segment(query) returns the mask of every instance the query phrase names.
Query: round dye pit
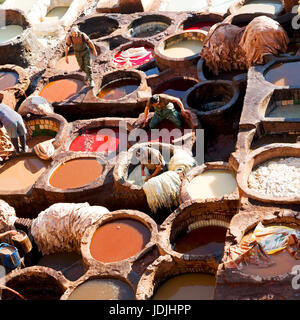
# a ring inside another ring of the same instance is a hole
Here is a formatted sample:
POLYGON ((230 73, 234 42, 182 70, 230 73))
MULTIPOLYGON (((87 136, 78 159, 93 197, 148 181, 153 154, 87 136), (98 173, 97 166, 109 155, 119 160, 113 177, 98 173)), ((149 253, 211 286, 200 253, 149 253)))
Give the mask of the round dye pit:
POLYGON ((284 6, 281 0, 250 0, 237 10, 236 14, 244 14, 263 13, 272 15, 276 15, 280 13, 283 10, 284 6))
POLYGON ((113 81, 107 84, 101 88, 97 96, 102 99, 107 100, 115 100, 123 98, 138 89, 140 82, 139 80, 131 78, 125 78, 119 80, 113 81))
POLYGON ((35 136, 31 137, 31 139, 26 142, 28 143, 26 143, 29 149, 29 151, 32 151, 34 147, 35 146, 40 143, 47 141, 51 139, 53 139, 53 137, 51 136, 42 135, 38 136, 35 136))
POLYGON ((113 152, 118 150, 119 144, 119 130, 115 128, 94 128, 96 129, 91 129, 81 134, 72 141, 69 148, 70 151, 79 152, 113 152))
POLYGON ((50 185, 56 188, 64 189, 73 188, 77 188, 82 187, 96 180, 102 175, 103 171, 103 167, 101 163, 95 158, 81 158, 77 159, 73 159, 65 162, 56 168, 52 174, 49 181, 50 185))
POLYGON ((44 19, 45 22, 57 22, 65 15, 69 8, 70 7, 64 6, 60 6, 62 7, 56 7, 52 9, 49 11, 44 19))
POLYGON ((5 89, 14 87, 18 82, 19 78, 18 74, 14 72, 0 72, 0 90, 5 90, 5 89))
MULTIPOLYGON (((290 273, 295 266, 300 265, 300 260, 297 260, 290 255, 286 249, 285 249, 275 254, 266 254, 274 263, 273 265, 266 267, 260 267, 253 264, 249 264, 241 268, 240 271, 247 274, 257 275, 263 277, 269 277, 281 275, 286 273, 290 273)), ((241 241, 241 243, 250 240, 253 233, 251 232, 245 235, 241 241)))
POLYGON ((69 99, 80 91, 80 90, 84 85, 85 84, 81 81, 76 79, 62 79, 54 81, 53 81, 49 83, 40 91, 39 95, 46 99, 47 101, 51 103, 64 101, 69 99))
POLYGON ((265 78, 267 81, 272 83, 277 86, 299 86, 300 84, 300 75, 297 71, 300 66, 300 61, 294 61, 296 62, 278 63, 277 63, 266 71, 265 74, 265 78))
POLYGON ((19 158, 11 160, 6 163, 0 167, 0 184, 7 191, 17 191, 25 189, 31 187, 37 180, 45 171, 49 165, 49 162, 43 161, 36 157, 28 157, 24 158, 19 158))
POLYGON ((129 32, 130 36, 134 38, 145 38, 153 36, 162 32, 168 28, 170 26, 167 23, 158 21, 154 21, 150 22, 145 22, 135 27, 130 27, 129 32))
POLYGON ((227 230, 226 228, 219 226, 215 226, 197 227, 196 225, 195 229, 189 228, 190 230, 178 236, 174 244, 174 251, 190 255, 205 255, 214 254, 220 258, 220 262, 223 255, 225 239, 227 230))
POLYGON ((55 67, 56 70, 72 72, 77 71, 79 70, 79 66, 76 58, 74 54, 70 54, 72 55, 68 55, 69 63, 66 63, 65 57, 61 58, 57 63, 55 67))
POLYGON ((112 279, 106 278, 108 279, 95 279, 89 280, 80 285, 69 295, 68 300, 134 300, 134 293, 130 286, 124 282, 116 279, 112 279))
POLYGON ((13 25, 7 25, 3 27, 0 28, 0 44, 3 43, 10 41, 14 39, 22 34, 24 30, 23 29, 20 25, 15 25, 11 24, 13 25))
POLYGON ((117 53, 114 57, 113 61, 113 65, 117 68, 131 68, 143 65, 153 60, 153 48, 152 48, 148 46, 135 46, 137 47, 132 47, 117 53))
POLYGON ((66 278, 71 281, 75 281, 81 277, 85 273, 82 261, 81 256, 73 252, 68 253, 57 253, 43 256, 37 263, 37 265, 51 268, 57 271, 61 271, 66 278))
POLYGON ((200 53, 203 47, 203 42, 199 40, 192 40, 182 39, 182 40, 175 43, 170 44, 166 45, 162 53, 166 56, 170 58, 174 58, 179 59, 190 57, 200 53))
POLYGON ((191 24, 188 26, 184 27, 184 29, 182 30, 186 31, 201 30, 206 31, 208 32, 213 25, 217 23, 216 22, 208 21, 202 21, 204 22, 199 22, 191 24))
POLYGON ((99 228, 93 235, 90 245, 90 253, 94 259, 106 263, 115 262, 130 258, 143 250, 146 245, 150 240, 151 233, 149 229, 142 223, 132 219, 120 219, 105 224, 99 228))
POLYGON ((9 0, 11 1, 6 1, 6 3, 4 5, 5 9, 6 7, 7 9, 9 4, 9 9, 18 9, 24 11, 25 14, 29 14, 28 13, 34 6, 37 2, 37 0, 28 0, 24 1, 20 0, 9 0))
POLYGON ((200 273, 187 273, 181 275, 175 276, 164 282, 160 284, 154 295, 152 299, 155 300, 212 300, 216 281, 214 276, 200 273))
POLYGON ((208 170, 193 178, 190 182, 187 188, 188 192, 192 200, 199 199, 216 198, 231 194, 237 187, 235 176, 231 171, 221 170, 208 170))

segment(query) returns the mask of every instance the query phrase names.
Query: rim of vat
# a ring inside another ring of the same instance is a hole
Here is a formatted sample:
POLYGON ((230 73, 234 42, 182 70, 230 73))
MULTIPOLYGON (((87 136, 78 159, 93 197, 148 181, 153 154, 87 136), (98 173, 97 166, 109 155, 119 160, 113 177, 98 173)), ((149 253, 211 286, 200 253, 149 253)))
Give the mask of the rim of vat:
MULTIPOLYGON (((195 227, 195 229, 211 226, 219 226, 224 229, 228 230, 232 216, 226 214, 214 213, 212 209, 207 211, 207 208, 199 207, 204 203, 198 200, 194 200, 192 201, 188 201, 183 204, 163 221, 160 227, 159 240, 160 246, 163 251, 179 261, 202 261, 205 263, 217 272, 218 262, 218 256, 214 253, 202 254, 204 255, 181 253, 176 251, 172 248, 171 237, 178 238, 178 234, 173 235, 172 230, 178 218, 185 220, 186 226, 183 222, 180 226, 184 226, 183 230, 198 222, 209 221, 202 226, 195 227), (219 220, 222 225, 217 225, 219 220), (191 220, 189 223, 189 215, 191 220), (184 219, 186 215, 188 217, 184 219)), ((225 244, 225 237, 224 239, 224 246, 225 244)))
MULTIPOLYGON (((206 77, 204 69, 207 68, 207 67, 204 59, 200 58, 200 59, 197 63, 197 74, 198 78, 201 82, 208 81, 218 81, 216 80, 210 80, 206 77)), ((241 70, 240 73, 232 77, 232 80, 221 80, 220 78, 220 81, 231 81, 234 83, 240 84, 242 82, 247 82, 247 71, 243 70, 241 70)), ((231 70, 234 72, 237 70, 231 70)), ((227 72, 229 71, 224 71, 227 72)))
POLYGON ((216 276, 214 272, 209 269, 203 271, 203 266, 204 266, 201 262, 184 260, 178 261, 174 259, 171 255, 167 254, 158 257, 152 264, 147 267, 145 271, 140 278, 137 286, 136 295, 136 300, 150 300, 154 295, 156 290, 159 286, 159 284, 163 282, 176 276, 185 274, 190 273, 198 273, 207 274, 212 276, 216 276), (163 277, 161 279, 157 279, 159 275, 163 277))
POLYGON ((53 120, 58 122, 59 124, 59 128, 57 133, 55 137, 55 141, 53 143, 54 148, 56 149, 61 146, 64 142, 69 133, 69 123, 61 115, 54 113, 46 115, 36 115, 32 114, 30 118, 25 118, 25 122, 29 123, 30 121, 39 120, 39 119, 44 120, 53 120))
POLYGON ((37 188, 52 192, 65 193, 72 193, 81 192, 98 188, 98 187, 102 186, 110 169, 110 167, 107 161, 102 154, 94 152, 82 152, 78 153, 70 152, 65 152, 55 157, 50 166, 46 170, 42 176, 38 179, 36 187, 37 188), (66 188, 64 189, 55 187, 50 184, 50 179, 56 170, 64 163, 73 160, 79 159, 84 157, 84 159, 88 158, 99 159, 100 163, 103 168, 103 172, 99 177, 87 184, 74 188, 66 188))
POLYGON ((149 13, 133 20, 127 27, 127 29, 126 36, 131 39, 144 39, 144 37, 138 36, 132 36, 131 33, 131 29, 133 32, 135 28, 140 26, 146 23, 160 22, 165 24, 166 26, 167 24, 166 29, 146 38, 147 39, 151 39, 156 37, 157 35, 167 31, 172 25, 174 21, 175 20, 165 15, 158 13, 149 13))
POLYGON ((300 196, 296 197, 275 197, 271 195, 265 195, 254 190, 248 187, 248 180, 251 173, 254 168, 258 165, 275 158, 282 158, 293 157, 300 158, 300 144, 279 144, 273 144, 258 148, 247 155, 246 159, 240 164, 236 177, 237 183, 239 188, 246 197, 256 200, 269 203, 282 204, 300 204, 300 196))
POLYGON ((117 183, 134 191, 138 190, 144 192, 143 190, 143 186, 138 186, 140 185, 133 184, 124 179, 123 174, 124 173, 123 168, 127 167, 127 174, 129 168, 131 164, 131 160, 134 155, 135 151, 143 146, 150 147, 160 150, 163 148, 169 149, 170 151, 170 155, 173 154, 175 149, 181 148, 177 146, 171 144, 156 142, 146 142, 142 143, 137 143, 130 147, 127 152, 122 152, 119 154, 119 158, 115 165, 113 172, 113 174, 114 182, 117 183))
POLYGON ((175 38, 183 39, 185 38, 189 39, 188 35, 191 34, 195 34, 199 36, 201 35, 202 36, 202 40, 198 40, 203 43, 207 34, 207 32, 202 30, 195 30, 193 31, 183 31, 175 33, 166 37, 159 41, 159 43, 155 46, 154 51, 154 56, 158 57, 160 59, 166 60, 172 62, 192 61, 193 60, 199 58, 199 53, 193 54, 193 55, 182 58, 173 58, 163 54, 163 51, 165 47, 165 45, 170 39, 175 38))
POLYGON ((5 26, 14 24, 18 25, 23 28, 23 32, 19 35, 14 37, 2 43, 0 43, 0 47, 5 47, 12 44, 18 43, 21 37, 26 29, 31 27, 31 23, 29 21, 27 17, 22 10, 18 9, 10 9, 0 8, 0 13, 2 16, 2 18, 5 14, 5 26), (11 16, 16 16, 14 17, 18 16, 18 19, 16 20, 12 17, 12 19, 11 16))
POLYGON ((142 212, 137 210, 126 209, 118 210, 106 213, 93 225, 86 229, 83 235, 81 242, 81 252, 82 258, 85 264, 91 267, 111 266, 115 270, 116 268, 121 270, 123 265, 131 264, 140 257, 141 257, 153 247, 158 241, 158 227, 155 221, 148 215, 142 212), (123 219, 128 219, 136 221, 142 224, 149 230, 150 238, 148 242, 142 250, 138 252, 134 255, 125 259, 119 261, 107 262, 102 262, 96 259, 92 256, 90 252, 90 248, 91 242, 95 232, 102 226, 113 221, 123 219))
POLYGON ((88 281, 92 280, 103 279, 109 279, 122 281, 124 283, 129 286, 133 293, 134 299, 135 297, 136 291, 133 284, 131 282, 128 278, 124 276, 119 272, 115 270, 110 271, 104 270, 103 272, 99 272, 101 271, 97 269, 91 269, 83 276, 79 279, 70 284, 61 297, 60 300, 68 300, 68 299, 73 292, 81 285, 88 281))
POLYGON ((128 70, 133 71, 131 70, 136 70, 139 68, 146 68, 152 66, 152 65, 155 60, 154 54, 155 48, 155 46, 151 40, 150 38, 148 41, 146 37, 146 40, 145 40, 141 38, 129 38, 132 40, 124 44, 121 44, 111 51, 111 59, 108 64, 115 70, 128 70), (113 61, 115 57, 117 54, 130 48, 139 47, 139 46, 148 47, 152 49, 153 51, 153 55, 152 59, 142 64, 135 66, 130 67, 130 70, 129 68, 124 68, 122 65, 120 68, 116 68, 114 65, 113 61))
POLYGON ((187 90, 183 98, 183 102, 185 106, 191 110, 196 114, 199 116, 213 115, 217 115, 226 110, 231 108, 237 101, 239 97, 240 92, 238 87, 233 81, 225 80, 208 80, 199 83, 187 90), (207 85, 220 85, 222 84, 232 88, 232 96, 230 100, 225 104, 221 107, 210 111, 199 111, 199 110, 189 106, 188 101, 190 95, 193 91, 198 89, 199 87, 203 87, 207 85))
MULTIPOLYGON (((228 238, 227 242, 231 242, 230 246, 240 243, 243 237, 250 232, 254 230, 258 223, 261 222, 265 226, 278 224, 288 226, 292 224, 296 225, 300 228, 299 214, 297 215, 295 211, 283 209, 278 216, 276 213, 266 212, 254 213, 250 212, 240 213, 233 217, 229 227, 229 231, 233 238, 228 238), (242 228, 239 225, 239 221, 241 222, 242 228)), ((225 271, 229 272, 232 270, 243 278, 243 282, 248 279, 252 282, 256 282, 260 283, 263 281, 273 282, 276 281, 276 282, 294 277, 293 272, 288 272, 277 275, 271 276, 260 276, 253 274, 245 273, 240 270, 230 268, 226 268, 225 271)), ((223 260, 221 264, 223 265, 223 260)), ((226 253, 226 250, 223 251, 226 253)))
POLYGON ((34 158, 39 160, 42 162, 49 162, 49 166, 46 169, 35 181, 32 185, 26 188, 20 189, 19 190, 7 191, 6 189, 0 190, 0 195, 10 196, 14 197, 15 196, 22 195, 26 195, 30 193, 34 189, 36 189, 36 185, 40 178, 42 178, 48 169, 51 165, 51 161, 40 159, 33 151, 31 152, 27 152, 19 154, 16 155, 12 157, 6 162, 2 165, 4 166, 11 161, 17 160, 17 161, 21 160, 25 158, 34 158))
POLYGON ((62 73, 43 78, 38 84, 35 90, 32 95, 35 95, 40 96, 41 91, 43 90, 45 86, 52 82, 58 81, 61 80, 76 80, 81 81, 83 85, 80 89, 80 90, 70 97, 64 100, 59 101, 55 101, 51 103, 52 105, 61 104, 71 100, 85 88, 87 87, 87 86, 84 75, 78 72, 71 72, 67 74, 62 73))
POLYGON ((97 100, 102 101, 107 103, 114 102, 119 102, 117 101, 124 102, 122 101, 128 102, 126 101, 132 97, 130 96, 136 95, 138 91, 141 91, 146 90, 147 86, 145 74, 142 71, 134 69, 119 69, 121 70, 117 70, 111 71, 102 75, 100 82, 95 95, 97 99, 97 100), (138 81, 138 87, 133 91, 118 99, 114 99, 106 100, 108 99, 99 98, 98 96, 102 88, 103 88, 111 83, 113 83, 121 80, 123 79, 133 79, 138 81), (121 77, 122 74, 126 75, 124 76, 126 77, 121 77))
POLYGON ((85 33, 90 37, 91 37, 91 33, 93 36, 93 33, 97 33, 100 31, 97 31, 90 33, 87 32, 82 30, 82 26, 86 26, 87 30, 91 24, 92 21, 97 21, 97 28, 99 25, 98 20, 101 20, 100 24, 101 26, 101 22, 105 24, 106 23, 108 22, 112 24, 112 26, 114 29, 113 31, 102 36, 95 38, 90 38, 93 40, 99 39, 112 35, 119 27, 120 29, 120 25, 119 21, 112 16, 107 16, 106 14, 97 13, 87 16, 85 16, 77 20, 74 24, 77 25, 80 30, 85 33))
POLYGON ((239 9, 241 8, 249 2, 253 1, 251 0, 238 0, 234 2, 233 3, 229 8, 228 11, 229 15, 240 16, 248 16, 252 18, 251 20, 255 17, 263 15, 268 16, 274 19, 275 18, 280 15, 285 11, 285 6, 284 1, 280 0, 281 4, 282 4, 281 8, 278 12, 277 14, 265 13, 267 12, 261 11, 260 13, 260 11, 252 13, 246 13, 238 14, 239 9))
POLYGON ((266 64, 265 65, 257 66, 255 69, 258 80, 260 78, 265 82, 266 82, 275 88, 300 88, 300 82, 299 85, 290 85, 282 86, 276 85, 266 79, 266 76, 269 71, 278 64, 284 64, 294 62, 300 62, 300 56, 291 56, 287 54, 285 54, 285 56, 280 57, 272 56, 271 60, 266 64))
MULTIPOLYGON (((283 93, 291 98, 285 100, 297 100, 294 98, 290 96, 294 95, 292 94, 298 90, 300 93, 300 89, 294 88, 287 88, 289 89, 280 88, 282 89, 276 88, 272 93, 267 96, 259 106, 258 108, 258 112, 261 116, 262 118, 262 122, 300 122, 300 116, 296 118, 290 117, 292 118, 284 117, 271 117, 266 115, 267 110, 271 102, 272 98, 280 92, 284 92, 283 93)), ((273 103, 277 101, 281 101, 283 100, 276 99, 273 103)))
POLYGON ((185 27, 189 28, 192 24, 195 24, 201 22, 213 22, 218 23, 223 21, 224 19, 223 15, 219 13, 209 12, 198 12, 196 13, 191 13, 183 19, 181 19, 178 23, 176 27, 176 31, 178 32, 185 31, 185 27), (189 24, 186 27, 185 24, 189 24))
POLYGON ((26 71, 26 70, 19 66, 11 64, 0 65, 0 72, 13 72, 17 74, 18 76, 18 80, 16 84, 12 87, 1 90, 3 91, 7 91, 14 90, 21 91, 19 92, 23 95, 22 91, 24 91, 25 92, 28 88, 30 84, 30 79, 26 71))
MULTIPOLYGON (((31 279, 29 278, 33 276, 35 277, 39 277, 43 279, 46 277, 57 283, 58 288, 62 291, 62 295, 70 285, 72 283, 64 277, 61 272, 59 272, 51 268, 42 266, 30 266, 32 267, 27 267, 23 269, 19 269, 13 270, 5 276, 5 282, 8 286, 9 288, 9 282, 12 281, 18 281, 18 278, 20 278, 21 282, 25 279, 31 279)), ((59 296, 57 300, 61 299, 60 298, 59 296)))
MULTIPOLYGON (((134 129, 130 122, 125 118, 112 118, 107 117, 103 118, 99 118, 87 120, 79 120, 75 121, 70 124, 71 127, 68 138, 65 144, 65 148, 68 152, 73 141, 82 134, 89 130, 98 129, 109 129, 114 128, 121 129, 122 133, 128 134, 134 129)), ((136 121, 133 117, 132 122, 136 121)), ((106 153, 105 151, 100 153, 106 153)), ((77 151, 71 151, 74 152, 79 152, 77 151)))
POLYGON ((183 180, 180 189, 180 202, 183 203, 187 201, 192 201, 194 200, 206 202, 209 201, 235 200, 239 200, 238 185, 234 191, 229 194, 225 194, 219 197, 210 198, 206 198, 192 199, 192 198, 189 192, 189 186, 192 180, 196 177, 207 171, 217 170, 218 171, 228 171, 232 173, 236 176, 236 172, 231 168, 227 162, 217 161, 219 162, 206 162, 200 166, 198 166, 189 171, 183 180))

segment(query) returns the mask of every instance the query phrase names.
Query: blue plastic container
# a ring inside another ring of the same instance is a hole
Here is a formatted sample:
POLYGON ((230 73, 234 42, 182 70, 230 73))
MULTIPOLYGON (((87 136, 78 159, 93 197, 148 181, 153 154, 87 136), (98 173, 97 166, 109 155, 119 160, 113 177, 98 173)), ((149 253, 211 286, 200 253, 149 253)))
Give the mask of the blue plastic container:
POLYGON ((20 265, 21 261, 21 259, 19 255, 18 249, 15 247, 6 243, 1 243, 0 246, 0 255, 3 266, 10 269, 14 269, 18 267, 20 265), (2 252, 3 248, 7 248, 11 250, 11 253, 7 254, 3 254, 2 252))

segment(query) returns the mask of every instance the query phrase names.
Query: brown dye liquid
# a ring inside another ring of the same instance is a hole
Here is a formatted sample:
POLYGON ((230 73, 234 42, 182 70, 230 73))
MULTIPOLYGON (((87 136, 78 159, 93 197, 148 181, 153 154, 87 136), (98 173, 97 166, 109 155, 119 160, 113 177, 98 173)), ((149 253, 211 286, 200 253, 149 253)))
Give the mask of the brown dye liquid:
POLYGON ((13 72, 0 72, 0 90, 4 90, 8 88, 14 87, 17 83, 19 78, 17 73, 13 72))
POLYGON ((34 146, 40 143, 48 140, 52 139, 54 138, 50 136, 46 136, 42 135, 40 136, 35 136, 31 138, 31 139, 27 141, 27 145, 30 151, 31 150, 35 147, 34 146))
POLYGON ((21 159, 14 159, 4 164, 0 169, 0 188, 4 189, 7 191, 15 191, 24 189, 32 186, 41 175, 45 171, 49 164, 49 162, 38 159, 40 158, 31 157, 21 159))
POLYGON ((121 219, 107 223, 100 227, 93 235, 90 246, 90 252, 93 258, 104 263, 120 261, 126 259, 135 255, 143 249, 150 239, 150 230, 140 222, 130 219, 121 219))
POLYGON ((174 246, 174 250, 180 253, 199 255, 204 255, 214 253, 219 254, 223 254, 226 233, 226 229, 221 227, 213 226, 204 227, 195 229, 179 237, 174 246))
POLYGON ((61 58, 57 63, 55 67, 55 69, 64 71, 68 71, 70 72, 79 70, 79 66, 75 55, 73 54, 72 54, 68 56, 69 62, 70 63, 66 63, 65 57, 61 58))
POLYGON ((300 67, 300 61, 296 61, 298 62, 293 62, 277 64, 273 67, 265 74, 265 78, 267 81, 272 83, 278 86, 284 86, 299 85, 300 83, 300 73, 298 72, 300 67))
POLYGON ((105 100, 114 100, 122 98, 131 93, 137 89, 139 85, 139 83, 136 79, 132 79, 128 78, 129 79, 123 79, 111 82, 106 85, 102 88, 101 88, 99 94, 98 92, 98 97, 105 100))
MULTIPOLYGON (((261 268, 252 264, 245 266, 241 269, 241 272, 249 274, 260 275, 258 276, 266 277, 275 276, 291 272, 293 267, 297 265, 300 265, 300 260, 297 260, 290 255, 286 249, 276 254, 267 255, 269 256, 269 257, 275 264, 271 266, 265 268, 261 268)), ((249 234, 244 237, 243 237, 242 241, 244 241, 251 238, 252 233, 249 233, 249 234)))
POLYGON ((96 158, 80 158, 71 160, 65 162, 56 169, 52 174, 50 178, 50 185, 57 188, 63 189, 72 188, 76 188, 81 187, 88 184, 92 182, 101 176, 103 171, 103 167, 96 158))
POLYGON ((83 82, 79 80, 73 79, 63 79, 59 80, 53 81, 47 84, 41 91, 39 95, 46 99, 47 101, 51 103, 56 102, 60 102, 66 100, 70 98, 80 91, 80 90, 83 86, 83 82))
POLYGON ((215 283, 215 277, 211 275, 204 274, 198 273, 189 273, 175 276, 161 284, 158 288, 154 295, 152 299, 155 300, 212 300, 214 291, 215 283))
POLYGON ((68 280, 74 281, 80 278, 84 273, 83 262, 82 264, 81 256, 74 252, 69 253, 57 253, 43 256, 38 262, 37 265, 51 268, 57 271, 61 271, 68 280))
POLYGON ((92 279, 94 280, 89 280, 80 285, 72 292, 68 298, 68 300, 134 300, 134 295, 133 291, 129 285, 122 281, 115 279, 92 279))

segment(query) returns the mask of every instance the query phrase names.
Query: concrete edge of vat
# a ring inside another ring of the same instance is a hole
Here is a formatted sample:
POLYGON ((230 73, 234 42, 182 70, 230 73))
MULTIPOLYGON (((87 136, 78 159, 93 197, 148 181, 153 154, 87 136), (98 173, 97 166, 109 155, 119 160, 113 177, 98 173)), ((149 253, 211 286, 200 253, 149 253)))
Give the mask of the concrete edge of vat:
MULTIPOLYGON (((229 171, 235 174, 236 176, 236 172, 233 169, 227 162, 223 162, 219 161, 220 162, 207 162, 200 166, 194 168, 190 171, 189 171, 182 182, 180 190, 180 203, 183 203, 187 201, 191 201, 193 200, 188 190, 190 182, 192 181, 192 179, 204 172, 210 170, 220 170, 229 171)), ((226 194, 220 197, 209 199, 202 199, 203 202, 216 201, 231 201, 229 200, 235 201, 239 199, 238 187, 236 187, 236 189, 230 194, 226 194)), ((196 200, 201 201, 201 198, 196 200)))
POLYGON ((122 209, 123 210, 118 210, 104 214, 103 217, 98 220, 96 224, 87 229, 84 234, 81 241, 81 252, 82 258, 85 264, 91 268, 96 268, 108 270, 119 270, 124 277, 128 277, 132 270, 132 264, 146 253, 154 246, 159 246, 158 241, 158 227, 155 221, 146 214, 140 211, 136 210, 132 210, 122 209), (148 229, 150 234, 150 238, 148 242, 142 250, 133 256, 123 260, 114 262, 106 263, 99 261, 92 257, 90 250, 90 246, 93 236, 96 231, 100 226, 115 220, 119 220, 122 219, 132 219, 141 223, 148 229))
POLYGON ((250 299, 258 300, 297 299, 297 290, 292 289, 292 280, 295 275, 293 272, 272 276, 266 277, 245 273, 240 270, 232 268, 226 268, 225 263, 229 260, 228 251, 230 247, 237 244, 242 240, 243 236, 255 228, 260 221, 263 225, 283 225, 293 227, 297 226, 300 227, 300 221, 299 206, 294 207, 294 209, 281 208, 275 206, 269 207, 258 205, 250 205, 242 210, 232 218, 227 235, 226 240, 224 254, 222 261, 218 268, 217 275, 217 280, 215 292, 215 299, 229 300, 250 299))
POLYGON ((300 204, 300 197, 276 197, 269 195, 265 195, 249 188, 248 185, 248 179, 251 172, 253 168, 262 163, 266 161, 270 160, 274 158, 289 157, 299 157, 300 153, 300 143, 292 144, 282 144, 278 143, 265 146, 259 148, 247 155, 244 160, 240 165, 238 169, 236 178, 239 190, 242 196, 247 197, 251 199, 261 201, 265 203, 286 204, 300 204))

